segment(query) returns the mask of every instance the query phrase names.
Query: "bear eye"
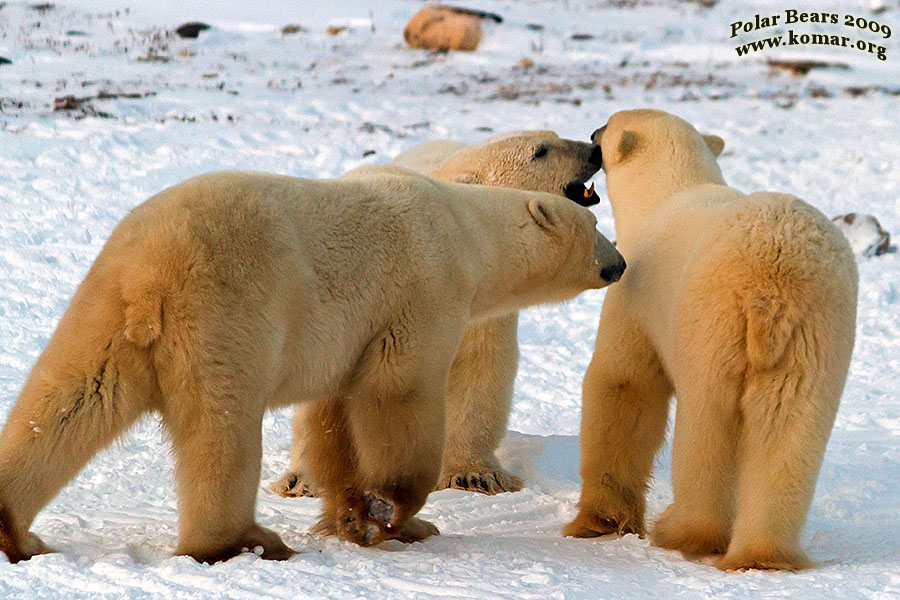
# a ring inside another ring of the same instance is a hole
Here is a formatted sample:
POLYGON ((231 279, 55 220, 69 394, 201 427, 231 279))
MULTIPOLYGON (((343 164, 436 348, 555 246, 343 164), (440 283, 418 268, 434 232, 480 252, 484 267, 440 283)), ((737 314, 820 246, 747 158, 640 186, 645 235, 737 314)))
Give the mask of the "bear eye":
POLYGON ((539 146, 535 151, 533 157, 533 159, 538 159, 543 157, 547 155, 548 150, 547 147, 543 146, 539 146))

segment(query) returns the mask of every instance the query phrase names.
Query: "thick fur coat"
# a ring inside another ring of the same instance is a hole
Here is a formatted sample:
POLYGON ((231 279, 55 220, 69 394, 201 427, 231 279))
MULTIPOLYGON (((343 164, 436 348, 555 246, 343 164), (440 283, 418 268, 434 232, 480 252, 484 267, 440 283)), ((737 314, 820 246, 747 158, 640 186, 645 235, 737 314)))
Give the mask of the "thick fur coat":
MULTIPOLYGON (((436 488, 456 488, 488 494, 517 491, 523 486, 522 480, 503 469, 494 454, 506 433, 519 355, 517 340, 518 312, 471 324, 467 329, 450 372, 448 383, 446 445, 441 476, 436 488)), ((560 138, 551 131, 506 132, 470 146, 456 141, 435 141, 419 145, 397 156, 390 164, 418 171, 444 181, 480 184, 561 194, 575 190, 577 201, 586 202, 584 182, 599 169, 599 147, 590 144, 560 138)), ((335 435, 347 429, 334 421, 341 418, 341 409, 319 403, 298 406, 295 412, 290 470, 269 487, 275 493, 286 496, 315 495, 305 471, 305 443, 312 438, 307 427, 312 426, 335 435)))
POLYGON ((437 532, 431 525, 414 517, 438 479, 442 456, 447 375, 469 322, 496 317, 530 304, 567 299, 586 289, 604 286, 602 267, 622 261, 615 249, 596 232, 594 215, 565 199, 545 194, 443 183, 394 167, 373 167, 338 180, 309 180, 264 174, 225 172, 196 177, 158 194, 133 210, 115 229, 84 280, 31 373, 0 434, 0 549, 14 562, 48 549, 29 529, 35 516, 92 456, 148 411, 160 412, 174 449, 179 506, 178 552, 208 562, 226 559, 246 549, 262 547, 262 558, 283 559, 293 554, 276 533, 256 525, 254 512, 260 469, 262 416, 267 409, 305 401, 341 399, 353 445, 321 453, 310 470, 324 497, 323 523, 341 537, 368 546, 390 537, 412 542, 437 532), (377 513, 365 489, 392 503, 392 514, 377 513), (352 482, 345 474, 353 461, 352 482))
POLYGON ((715 159, 724 147, 720 137, 699 135, 687 122, 657 110, 617 112, 593 138, 601 144, 619 249, 629 262, 629 270, 605 298, 593 358, 585 378, 581 439, 583 484, 578 517, 564 529, 567 535, 590 537, 613 532, 644 532, 645 491, 655 455, 664 439, 670 396, 677 396, 672 469, 674 501, 657 519, 650 534, 653 543, 692 555, 717 555, 715 564, 724 571, 751 568, 798 569, 810 565, 798 542, 813 495, 816 479, 846 378, 854 340, 857 287, 856 263, 845 238, 822 213, 794 196, 768 192, 746 195, 726 185, 715 159))

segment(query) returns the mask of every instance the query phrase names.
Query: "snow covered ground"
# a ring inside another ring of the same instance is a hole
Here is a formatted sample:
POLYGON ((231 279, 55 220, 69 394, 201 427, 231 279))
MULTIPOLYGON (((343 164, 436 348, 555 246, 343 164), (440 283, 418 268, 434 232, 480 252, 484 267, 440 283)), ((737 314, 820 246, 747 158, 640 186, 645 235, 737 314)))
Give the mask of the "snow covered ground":
MULTIPOLYGON (((332 2, 58 0, 49 8, 31 2, 0 2, 0 72, 0 419, 5 418, 33 363, 109 232, 128 210, 156 191, 198 173, 225 168, 255 169, 311 177, 333 177, 362 164, 384 161, 414 144, 436 138, 474 141, 505 130, 546 128, 583 140, 615 110, 643 106, 672 110, 728 143, 720 164, 729 183, 746 191, 769 189, 798 194, 831 216, 852 212, 874 213, 894 239, 900 238, 900 47, 900 7, 893 1, 510 0, 475 3, 506 17, 502 25, 486 26, 481 48, 471 54, 432 54, 403 47, 401 29, 421 3, 407 0, 332 2), (732 23, 788 8, 851 14, 894 27, 894 38, 839 25, 797 24, 730 37, 732 23), (812 46, 781 48, 738 57, 734 46, 790 30, 834 33, 885 45, 886 61, 867 51, 812 46), (181 40, 170 31, 190 19, 213 25, 196 40, 181 40), (767 64, 767 59, 820 61, 804 75, 767 64), (294 23, 304 29, 284 35, 281 28, 294 23), (328 26, 347 27, 335 35, 325 33, 328 26)), ((61 552, 16 565, 0 563, 0 598, 384 598, 702 598, 707 597, 900 598, 900 253, 861 259, 857 347, 802 544, 819 566, 809 572, 724 574, 633 536, 604 541, 562 539, 557 531, 576 512, 581 379, 590 357, 603 292, 585 294, 569 304, 526 311, 521 322, 522 357, 515 402, 504 460, 530 480, 525 491, 495 498, 448 490, 433 494, 422 514, 439 525, 443 535, 409 547, 393 542, 370 550, 306 535, 318 511, 318 500, 278 498, 261 489, 286 468, 290 436, 288 412, 273 413, 265 420, 265 453, 257 516, 301 553, 286 563, 271 563, 248 554, 212 567, 170 556, 176 538, 176 507, 168 448, 156 420, 146 420, 98 458, 38 517, 33 529, 61 552)), ((672 499, 668 451, 662 453, 648 503, 651 518, 672 499)), ((596 209, 602 232, 615 235, 610 210, 603 202, 596 209)))

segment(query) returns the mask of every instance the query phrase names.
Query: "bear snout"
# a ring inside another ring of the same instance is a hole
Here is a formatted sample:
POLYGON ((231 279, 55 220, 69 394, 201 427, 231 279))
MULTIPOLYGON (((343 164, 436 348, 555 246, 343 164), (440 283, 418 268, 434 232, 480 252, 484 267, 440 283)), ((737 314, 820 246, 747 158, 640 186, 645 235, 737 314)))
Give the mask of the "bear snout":
POLYGON ((615 246, 615 244, 606 239, 599 231, 595 231, 595 238, 593 268, 591 270, 591 277, 602 287, 619 281, 623 274, 626 268, 626 263, 624 258, 615 246))
POLYGON ((600 271, 600 277, 605 281, 612 283, 618 282, 627 266, 624 258, 618 263, 603 267, 600 271))

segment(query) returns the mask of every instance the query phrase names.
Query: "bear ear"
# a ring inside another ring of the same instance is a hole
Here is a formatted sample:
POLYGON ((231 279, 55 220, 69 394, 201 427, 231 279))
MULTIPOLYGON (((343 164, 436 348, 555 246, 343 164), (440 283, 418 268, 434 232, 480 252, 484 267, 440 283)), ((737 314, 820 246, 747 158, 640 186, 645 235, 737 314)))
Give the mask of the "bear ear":
POLYGON ((478 179, 474 173, 468 172, 458 174, 454 179, 454 182, 458 183, 467 184, 472 184, 477 183, 478 179))
POLYGON ((539 199, 532 199, 527 206, 529 212, 534 221, 543 229, 550 230, 556 228, 558 224, 558 219, 549 203, 539 199))
POLYGON ((721 137, 714 135, 704 135, 703 138, 709 148, 714 155, 714 156, 719 157, 724 149, 725 145, 724 141, 721 137))
POLYGON ((627 159, 635 150, 638 144, 638 136, 635 132, 628 130, 623 131, 618 143, 616 154, 616 162, 618 163, 627 159))

